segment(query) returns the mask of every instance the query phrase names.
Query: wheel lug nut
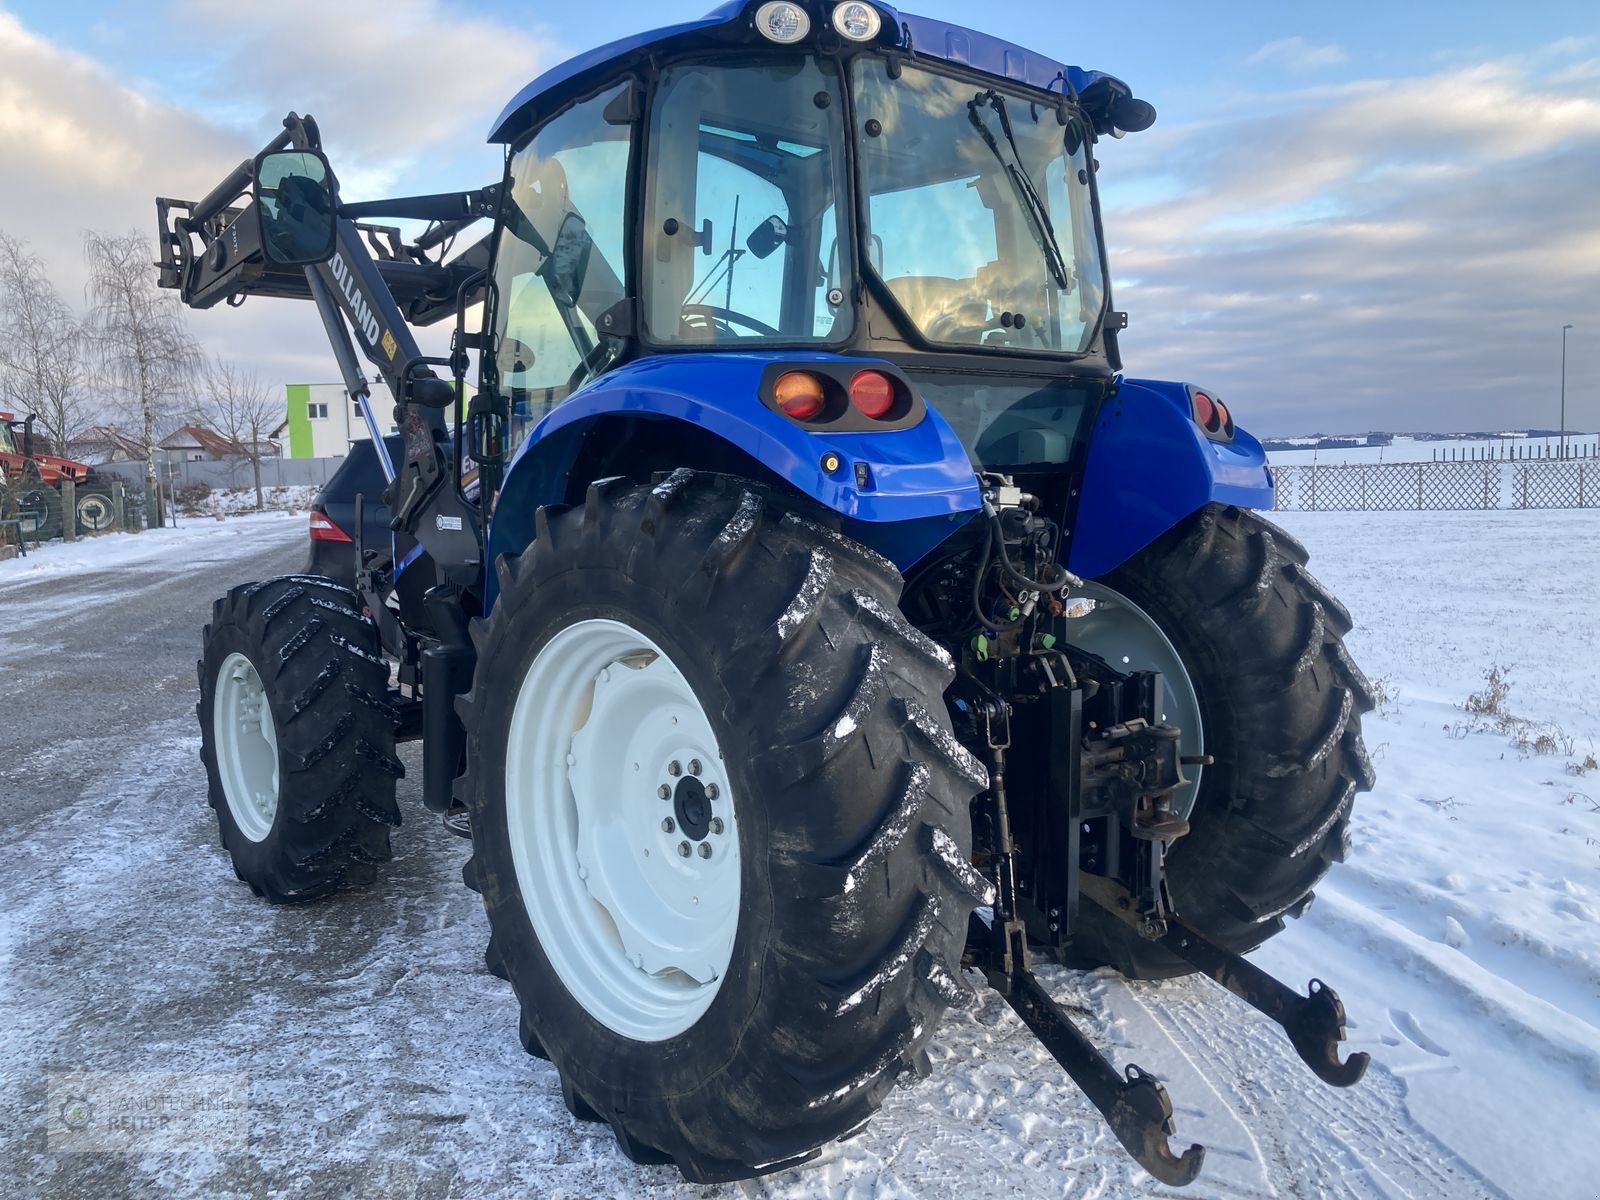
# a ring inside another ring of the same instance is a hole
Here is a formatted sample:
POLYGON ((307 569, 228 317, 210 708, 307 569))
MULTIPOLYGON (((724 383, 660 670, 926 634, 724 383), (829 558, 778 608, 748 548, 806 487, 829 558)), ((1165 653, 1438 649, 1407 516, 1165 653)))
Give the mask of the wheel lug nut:
POLYGON ((678 848, 678 852, 681 857, 689 857, 692 852, 689 841, 680 841, 678 848))
POLYGON ((709 859, 712 855, 713 851, 709 843, 701 842, 698 848, 699 856, 703 859, 709 859))
POLYGON ((696 759, 692 759, 688 766, 688 771, 690 775, 698 777, 701 773, 703 768, 700 760, 696 759))
POLYGON ((670 776, 676 777, 682 774, 682 765, 676 760, 671 760, 667 767, 667 771, 670 776))
POLYGON ((716 800, 720 794, 719 786, 713 783, 705 786, 705 794, 708 800, 716 800))
POLYGON ((662 831, 671 834, 675 829, 675 823, 672 817, 668 817, 663 820, 661 824, 662 831))
POLYGON ((710 832, 720 835, 724 832, 724 823, 721 818, 714 817, 710 822, 710 832))
POLYGON ((663 800, 670 800, 672 797, 672 789, 667 785, 663 784, 657 790, 658 797, 663 800))

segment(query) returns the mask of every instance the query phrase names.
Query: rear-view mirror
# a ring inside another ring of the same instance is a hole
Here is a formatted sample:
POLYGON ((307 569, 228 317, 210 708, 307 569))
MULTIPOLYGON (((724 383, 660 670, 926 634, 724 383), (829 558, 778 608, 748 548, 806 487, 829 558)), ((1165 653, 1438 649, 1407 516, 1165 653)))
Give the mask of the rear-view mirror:
POLYGON ((746 240, 746 246, 756 259, 765 260, 788 239, 788 225, 775 213, 753 229, 746 240))
POLYGON ((303 266, 327 261, 334 253, 336 241, 336 209, 331 172, 326 159, 319 152, 307 150, 282 150, 265 153, 257 159, 254 175, 253 193, 259 218, 262 250, 269 261, 279 266, 303 266))

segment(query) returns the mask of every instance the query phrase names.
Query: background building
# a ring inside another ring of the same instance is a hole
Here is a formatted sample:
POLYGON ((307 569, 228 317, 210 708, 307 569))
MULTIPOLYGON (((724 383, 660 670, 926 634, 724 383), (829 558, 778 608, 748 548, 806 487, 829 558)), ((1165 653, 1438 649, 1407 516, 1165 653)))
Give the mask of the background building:
MULTIPOLYGON (((352 440, 368 440, 369 434, 357 403, 341 383, 327 384, 289 384, 286 389, 287 417, 275 435, 282 441, 286 433, 287 456, 296 459, 334 457, 344 457, 352 440)), ((373 410, 386 432, 392 432, 393 399, 385 384, 371 383, 373 410)))

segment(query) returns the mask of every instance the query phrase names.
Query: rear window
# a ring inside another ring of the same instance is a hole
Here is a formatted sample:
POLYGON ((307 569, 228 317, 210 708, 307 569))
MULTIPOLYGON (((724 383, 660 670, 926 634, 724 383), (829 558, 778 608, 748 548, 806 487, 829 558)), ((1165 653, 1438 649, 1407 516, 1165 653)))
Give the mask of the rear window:
POLYGON ((980 469, 1037 465, 1064 465, 1074 460, 1082 440, 1091 397, 1090 389, 1058 382, 997 381, 992 377, 968 377, 953 381, 947 375, 915 379, 922 396, 947 420, 980 469))

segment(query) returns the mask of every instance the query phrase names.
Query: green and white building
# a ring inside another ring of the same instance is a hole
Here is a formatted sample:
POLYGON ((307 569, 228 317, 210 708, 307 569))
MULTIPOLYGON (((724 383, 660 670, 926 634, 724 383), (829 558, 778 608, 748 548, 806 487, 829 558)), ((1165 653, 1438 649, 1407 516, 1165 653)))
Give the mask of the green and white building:
MULTIPOLYGON (((357 404, 341 383, 325 384, 288 384, 286 390, 287 419, 275 435, 284 447, 285 456, 294 459, 344 457, 351 442, 368 439, 369 434, 357 404)), ((392 421, 393 399, 383 383, 372 383, 372 407, 386 432, 394 432, 392 421)))

